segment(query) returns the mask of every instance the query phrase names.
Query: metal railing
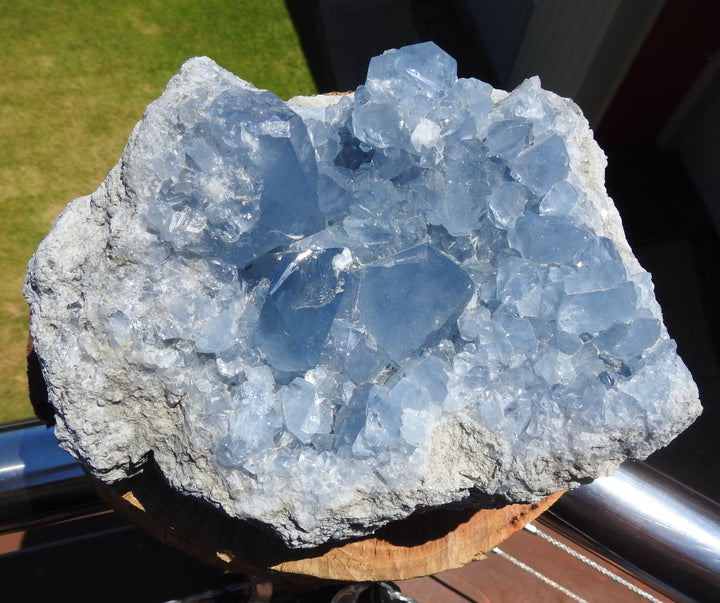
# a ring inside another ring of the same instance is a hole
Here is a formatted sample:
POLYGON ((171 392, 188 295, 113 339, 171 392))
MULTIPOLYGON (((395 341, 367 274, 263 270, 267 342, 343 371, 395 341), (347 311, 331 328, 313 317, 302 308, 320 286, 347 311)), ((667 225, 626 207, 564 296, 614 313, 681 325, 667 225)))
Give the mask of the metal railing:
MULTIPOLYGON (((541 519, 583 546, 623 567, 657 589, 676 599, 691 601, 716 601, 720 592, 720 505, 643 463, 627 462, 611 477, 599 479, 564 495, 541 519)), ((0 427, 0 533, 15 531, 40 524, 90 513, 102 508, 78 463, 58 446, 52 430, 35 421, 0 427)))
POLYGON ((675 599, 693 601, 720 601, 720 505, 690 489, 666 475, 641 462, 627 462, 613 475, 567 493, 543 516, 554 528, 614 562, 675 599))
POLYGON ((11 532, 50 522, 57 521, 89 513, 101 509, 102 505, 92 490, 80 466, 74 458, 58 446, 53 431, 35 420, 0 426, 0 533, 11 532))

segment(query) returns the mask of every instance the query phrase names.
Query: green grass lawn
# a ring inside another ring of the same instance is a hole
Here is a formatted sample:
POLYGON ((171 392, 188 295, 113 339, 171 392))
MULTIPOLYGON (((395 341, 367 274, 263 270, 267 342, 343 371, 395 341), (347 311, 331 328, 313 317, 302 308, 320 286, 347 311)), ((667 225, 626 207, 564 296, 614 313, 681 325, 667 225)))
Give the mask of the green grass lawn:
POLYGON ((29 313, 21 293, 26 263, 60 211, 71 199, 93 192, 119 157, 128 135, 147 104, 161 94, 166 82, 189 56, 206 55, 239 76, 286 99, 296 94, 314 94, 315 87, 283 0, 132 0, 92 2, 85 0, 0 0, 0 277, 0 422, 31 416, 25 377, 25 355, 29 313))

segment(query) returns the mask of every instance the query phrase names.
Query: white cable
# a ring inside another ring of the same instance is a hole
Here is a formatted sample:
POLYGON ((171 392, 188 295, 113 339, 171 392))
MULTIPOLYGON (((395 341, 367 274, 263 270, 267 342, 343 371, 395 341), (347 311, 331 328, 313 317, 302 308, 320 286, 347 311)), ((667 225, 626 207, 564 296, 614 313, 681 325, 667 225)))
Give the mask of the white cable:
POLYGON ((590 603, 585 599, 584 599, 543 574, 514 557, 503 551, 497 547, 496 547, 491 550, 494 553, 509 561, 521 569, 529 573, 549 586, 556 589, 564 594, 571 599, 580 603, 590 603))
POLYGON ((636 594, 654 603, 662 603, 662 601, 645 591, 603 566, 585 556, 579 552, 558 540, 541 530, 535 525, 528 523, 523 527, 526 531, 538 536, 574 558, 586 564, 605 576, 627 588, 636 594))

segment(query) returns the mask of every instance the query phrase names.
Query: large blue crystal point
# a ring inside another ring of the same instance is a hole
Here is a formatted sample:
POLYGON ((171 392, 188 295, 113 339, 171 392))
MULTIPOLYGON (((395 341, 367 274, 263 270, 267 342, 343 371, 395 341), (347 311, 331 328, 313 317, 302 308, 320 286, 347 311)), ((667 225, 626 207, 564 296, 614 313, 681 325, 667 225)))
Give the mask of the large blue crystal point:
POLYGON ((152 197, 152 202, 143 209, 147 227, 179 252, 219 257, 242 268, 271 249, 320 230, 326 225, 318 204, 316 164, 313 149, 304 122, 274 94, 247 86, 227 89, 214 98, 197 98, 195 110, 187 110, 186 121, 170 141, 153 149, 154 156, 142 171, 154 168, 158 174, 166 174, 162 182, 155 176, 137 184, 129 182, 138 194, 152 197))

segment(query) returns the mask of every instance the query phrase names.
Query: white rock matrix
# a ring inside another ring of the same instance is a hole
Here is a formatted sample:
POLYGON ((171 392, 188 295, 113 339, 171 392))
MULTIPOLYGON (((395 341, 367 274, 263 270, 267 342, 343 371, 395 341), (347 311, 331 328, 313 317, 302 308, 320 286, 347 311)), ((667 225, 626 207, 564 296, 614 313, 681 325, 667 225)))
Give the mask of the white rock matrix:
POLYGON ((529 502, 613 471, 625 458, 644 458, 686 428, 701 412, 696 388, 665 329, 650 278, 630 252, 617 211, 604 190, 605 159, 576 104, 542 89, 533 77, 508 94, 475 79, 457 79, 455 61, 431 42, 386 52, 371 61, 366 84, 353 94, 291 99, 287 104, 200 57, 188 60, 136 126, 119 161, 94 193, 70 203, 30 261, 24 293, 31 307, 31 332, 56 415, 58 441, 96 476, 109 483, 126 478, 151 461, 175 490, 211 503, 234 517, 260 522, 294 548, 364 535, 418 510, 499 500, 529 502))

